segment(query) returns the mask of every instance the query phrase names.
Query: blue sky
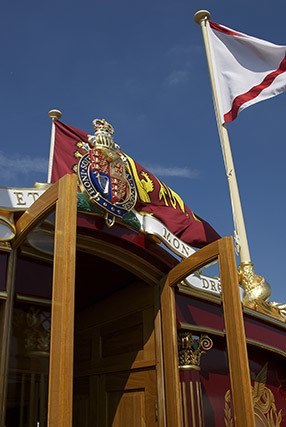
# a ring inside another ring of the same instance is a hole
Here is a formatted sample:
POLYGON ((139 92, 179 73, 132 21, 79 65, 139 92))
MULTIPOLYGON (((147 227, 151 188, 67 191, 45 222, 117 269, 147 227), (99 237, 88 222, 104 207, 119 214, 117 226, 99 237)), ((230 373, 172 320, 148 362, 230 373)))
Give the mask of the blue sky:
MULTIPOLYGON (((0 155, 0 186, 32 186, 34 181, 46 181, 50 131, 49 109, 57 108, 63 111, 62 121, 92 133, 92 119, 104 117, 115 127, 115 139, 125 151, 146 167, 152 167, 164 181, 180 194, 192 210, 211 223, 221 235, 231 235, 234 231, 227 184, 212 103, 208 72, 200 27, 192 19, 198 9, 209 9, 214 21, 277 44, 286 44, 285 15, 286 1, 276 1, 274 13, 269 1, 258 0, 233 2, 221 1, 180 0, 134 1, 63 0, 48 2, 11 0, 2 5, 0 32, 1 61, 0 70, 0 115, 1 132, 0 155)), ((285 232, 285 127, 286 95, 275 97, 244 110, 235 122, 228 125, 252 258, 257 273, 264 276, 272 286, 272 300, 285 301, 284 265, 286 261, 285 232)))

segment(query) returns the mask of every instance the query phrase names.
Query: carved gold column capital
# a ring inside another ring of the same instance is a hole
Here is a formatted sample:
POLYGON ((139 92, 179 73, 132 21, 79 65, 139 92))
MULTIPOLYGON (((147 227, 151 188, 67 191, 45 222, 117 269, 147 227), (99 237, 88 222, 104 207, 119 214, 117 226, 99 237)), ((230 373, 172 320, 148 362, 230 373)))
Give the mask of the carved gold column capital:
POLYGON ((200 363, 201 355, 213 347, 213 342, 209 336, 205 335, 198 336, 192 335, 192 332, 188 331, 178 331, 178 342, 179 364, 179 369, 189 369, 200 370, 200 363))

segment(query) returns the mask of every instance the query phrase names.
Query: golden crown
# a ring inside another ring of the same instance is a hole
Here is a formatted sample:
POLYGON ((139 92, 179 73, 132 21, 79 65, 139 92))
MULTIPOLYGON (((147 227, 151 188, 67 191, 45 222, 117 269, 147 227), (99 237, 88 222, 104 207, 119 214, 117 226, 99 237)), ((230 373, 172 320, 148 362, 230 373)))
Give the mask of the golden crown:
POLYGON ((114 132, 114 129, 112 125, 108 123, 105 119, 94 119, 92 123, 93 123, 94 129, 94 135, 88 138, 89 142, 93 144, 94 145, 113 149, 115 148, 115 144, 112 136, 114 132))
POLYGON ((94 127, 95 133, 99 131, 103 131, 108 133, 111 135, 113 135, 114 131, 114 129, 112 125, 108 123, 105 119, 94 119, 93 122, 92 121, 94 127))

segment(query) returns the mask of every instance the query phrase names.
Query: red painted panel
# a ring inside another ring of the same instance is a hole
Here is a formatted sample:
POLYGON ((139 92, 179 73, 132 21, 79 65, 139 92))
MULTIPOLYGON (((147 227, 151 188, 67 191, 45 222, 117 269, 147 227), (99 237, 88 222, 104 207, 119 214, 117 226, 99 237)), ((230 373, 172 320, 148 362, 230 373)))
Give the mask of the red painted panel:
MULTIPOLYGON (((189 295, 177 293, 176 298, 176 304, 177 318, 178 322, 186 323, 193 325, 216 329, 222 331, 224 330, 224 323, 222 306, 205 300, 200 300, 189 295)), ((264 320, 252 317, 246 313, 244 316, 245 323, 246 337, 251 340, 257 341, 265 345, 281 350, 286 353, 286 328, 281 325, 281 327, 269 323, 264 320)))
POLYGON ((176 294, 176 302, 177 318, 178 322, 188 323, 194 325, 216 329, 223 331, 224 327, 224 323, 222 315, 222 308, 221 306, 211 302, 197 299, 191 296, 183 294, 176 294))
MULTIPOLYGON (((256 404, 255 409, 257 425, 278 425, 286 427, 286 368, 285 359, 269 351, 259 348, 248 346, 249 360, 253 391, 253 397, 255 394, 256 404), (277 422, 279 417, 281 417, 281 423, 270 424, 271 417, 277 422), (258 424, 259 417, 265 421, 264 424, 258 424), (265 413, 260 412, 261 407, 265 413)), ((202 392, 202 402, 205 426, 220 427, 225 427, 225 415, 233 419, 232 405, 226 399, 226 394, 230 389, 230 384, 226 346, 225 338, 209 334, 213 341, 213 348, 208 351, 201 356, 201 368, 199 375, 196 373, 201 384, 202 392)), ((181 371, 180 374, 181 381, 186 383, 192 379, 188 372, 181 371)), ((192 426, 191 400, 187 402, 188 416, 190 420, 189 426, 192 426)))
MULTIPOLYGON (((258 346, 248 345, 248 352, 253 391, 257 402, 255 409, 257 425, 277 425, 286 427, 286 367, 285 358, 274 352, 258 346), (263 420, 264 424, 259 424, 259 420, 263 420), (271 424, 270 420, 274 420, 275 424, 271 424)), ((201 370, 199 375, 202 389, 204 420, 206 426, 225 427, 225 416, 233 418, 231 403, 226 402, 226 394, 230 387, 226 341, 225 337, 214 335, 209 332, 207 333, 213 341, 213 348, 201 356, 201 370)), ((176 300, 177 320, 179 324, 184 323, 222 331, 224 327, 222 307, 209 301, 200 300, 189 295, 177 293, 176 300)), ((261 319, 253 318, 248 314, 244 316, 247 335, 248 338, 281 350, 286 351, 285 338, 285 329, 281 326, 268 323, 261 319)), ((181 381, 188 381, 187 374, 181 373, 181 381)), ((200 335, 200 332, 194 331, 193 335, 200 335)), ((186 403, 190 405, 191 401, 186 403)), ((230 426, 230 418, 228 421, 230 426)))
POLYGON ((269 324, 264 321, 245 315, 245 324, 246 334, 247 338, 251 339, 281 350, 286 353, 286 329, 282 329, 283 326, 280 328, 277 326, 269 324))

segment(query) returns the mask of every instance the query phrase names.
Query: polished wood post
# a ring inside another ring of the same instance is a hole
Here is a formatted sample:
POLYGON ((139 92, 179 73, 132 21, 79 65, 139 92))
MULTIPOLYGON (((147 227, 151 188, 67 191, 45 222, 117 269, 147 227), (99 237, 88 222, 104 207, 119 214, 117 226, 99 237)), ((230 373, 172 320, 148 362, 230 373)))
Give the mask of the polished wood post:
POLYGON ((219 241, 219 255, 220 273, 222 289, 222 295, 225 327, 228 353, 229 367, 231 383, 231 390, 234 412, 235 426, 255 427, 254 413, 249 366, 243 317, 242 304, 240 298, 238 280, 235 257, 233 247, 233 242, 231 238, 224 238, 219 241))
POLYGON ((59 183, 58 201, 56 207, 56 217, 54 251, 52 307, 51 330, 50 353, 49 386, 48 409, 48 427, 72 427, 73 371, 74 329, 74 301, 75 279, 76 235, 77 197, 77 177, 74 175, 66 175, 59 183))
POLYGON ((163 347, 165 386, 166 410, 167 426, 178 427, 182 426, 182 417, 179 373, 178 366, 178 354, 177 337, 176 314, 174 289, 169 284, 169 275, 162 282, 161 305, 163 339, 163 347))

